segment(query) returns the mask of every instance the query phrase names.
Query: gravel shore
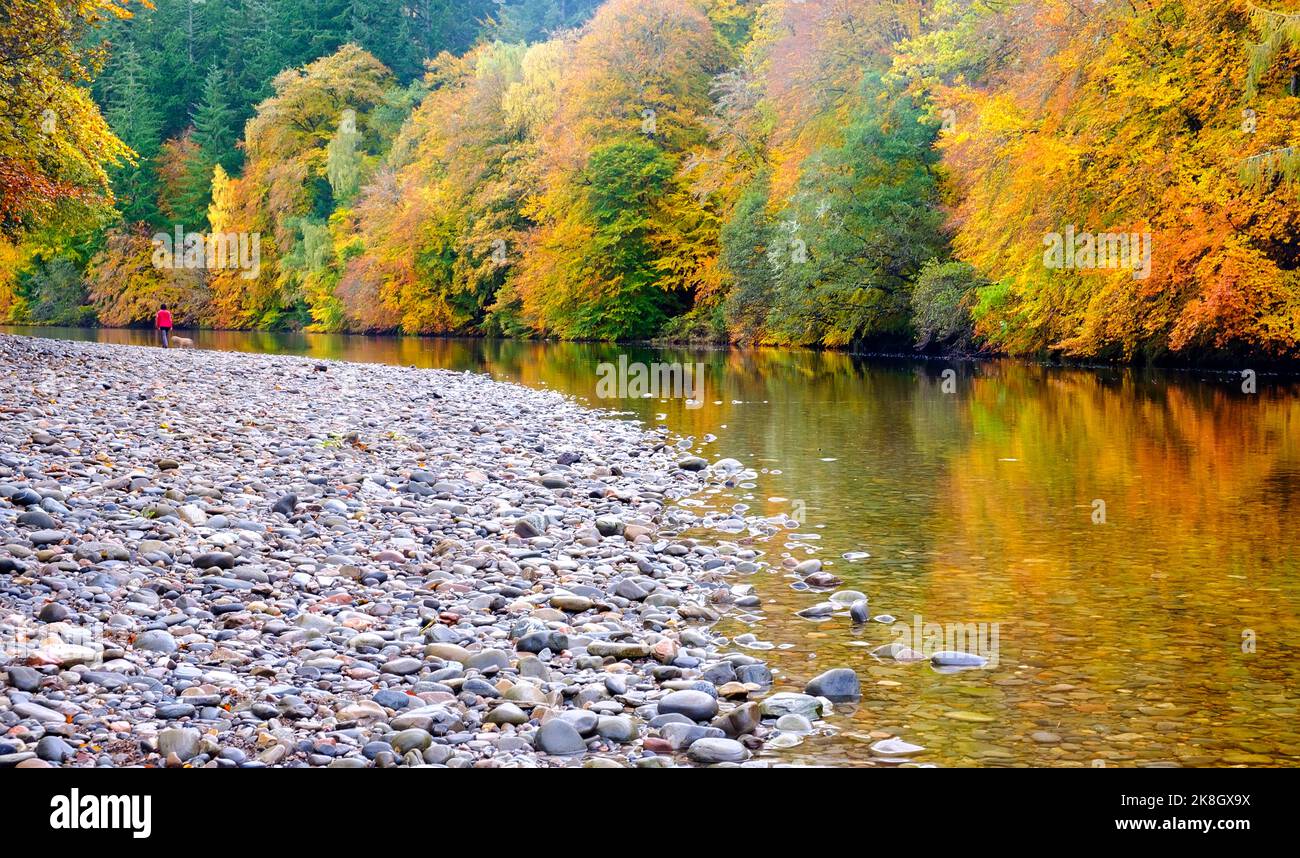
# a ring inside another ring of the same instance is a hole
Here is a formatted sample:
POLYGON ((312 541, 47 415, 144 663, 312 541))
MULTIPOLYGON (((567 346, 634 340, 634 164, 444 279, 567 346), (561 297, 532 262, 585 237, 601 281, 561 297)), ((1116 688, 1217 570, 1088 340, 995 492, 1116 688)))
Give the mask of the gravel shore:
POLYGON ((698 542, 682 535, 699 520, 674 502, 735 475, 741 463, 699 460, 664 435, 581 407, 558 394, 497 382, 483 375, 275 356, 75 343, 0 335, 0 680, 0 766, 636 766, 764 764, 753 757, 782 715, 817 720, 826 701, 804 694, 771 694, 772 675, 760 659, 730 649, 708 629, 724 610, 755 601, 743 578, 762 563, 745 540, 698 542))

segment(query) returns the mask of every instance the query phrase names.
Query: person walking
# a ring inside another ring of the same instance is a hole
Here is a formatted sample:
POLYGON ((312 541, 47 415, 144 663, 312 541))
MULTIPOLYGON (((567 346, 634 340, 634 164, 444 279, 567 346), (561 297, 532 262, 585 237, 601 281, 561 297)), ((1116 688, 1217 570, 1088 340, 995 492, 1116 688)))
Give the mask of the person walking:
POLYGON ((161 336, 162 344, 164 348, 170 348, 170 336, 173 325, 173 319, 168 307, 164 304, 157 313, 155 319, 155 325, 161 336))

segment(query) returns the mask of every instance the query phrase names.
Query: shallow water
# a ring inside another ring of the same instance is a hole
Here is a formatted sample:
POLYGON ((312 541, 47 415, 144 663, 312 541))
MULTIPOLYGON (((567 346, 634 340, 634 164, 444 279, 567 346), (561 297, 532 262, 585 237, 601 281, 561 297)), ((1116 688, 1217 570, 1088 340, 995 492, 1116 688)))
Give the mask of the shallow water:
MULTIPOLYGON (((1300 763, 1300 552, 1293 525, 1300 508, 1300 382, 1262 374, 1252 395, 1233 374, 1049 368, 1020 362, 948 363, 769 350, 693 352, 584 344, 198 331, 196 346, 467 370, 560 391, 693 438, 708 459, 733 456, 758 473, 751 482, 701 497, 711 509, 746 504, 748 514, 795 516, 798 525, 761 544, 772 566, 749 577, 763 600, 761 613, 725 620, 717 629, 774 645, 760 654, 780 672, 777 685, 793 689, 829 666, 853 666, 863 679, 863 701, 832 716, 835 732, 768 756, 800 762, 871 764, 870 732, 891 733, 927 749, 914 760, 941 765, 1295 765, 1300 763), (627 360, 703 363, 704 400, 697 409, 682 399, 600 399, 597 363, 627 360), (828 594, 796 591, 781 562, 818 557, 848 587, 868 594, 872 615, 890 614, 899 621, 855 627, 845 615, 818 622, 794 616, 828 594), (868 650, 895 640, 926 648, 926 624, 978 634, 958 648, 987 651, 989 667, 943 674, 924 663, 878 663, 868 650)), ((142 344, 152 341, 147 331, 6 328, 8 332, 142 344)))

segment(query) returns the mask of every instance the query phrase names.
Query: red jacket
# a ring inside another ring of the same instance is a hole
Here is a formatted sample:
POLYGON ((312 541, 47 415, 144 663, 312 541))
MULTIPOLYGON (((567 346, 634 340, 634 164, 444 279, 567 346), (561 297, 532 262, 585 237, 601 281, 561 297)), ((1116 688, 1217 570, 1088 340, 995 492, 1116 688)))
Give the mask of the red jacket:
POLYGON ((172 314, 167 310, 160 310, 156 316, 156 328, 171 328, 173 325, 172 314))

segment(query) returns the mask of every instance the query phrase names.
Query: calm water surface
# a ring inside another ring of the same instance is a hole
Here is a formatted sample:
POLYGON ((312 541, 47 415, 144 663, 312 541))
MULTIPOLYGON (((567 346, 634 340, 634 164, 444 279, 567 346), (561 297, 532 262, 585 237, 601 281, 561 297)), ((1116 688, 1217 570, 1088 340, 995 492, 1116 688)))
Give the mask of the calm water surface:
MULTIPOLYGON (((1294 528, 1300 509, 1300 383, 1263 374, 1252 396, 1230 375, 1051 368, 1009 361, 957 364, 786 351, 669 351, 585 344, 198 331, 197 347, 469 370, 560 392, 694 438, 703 456, 737 458, 757 472, 757 479, 701 497, 708 507, 800 517, 801 524, 759 544, 771 566, 749 577, 763 601, 761 611, 723 621, 719 632, 755 635, 783 687, 794 688, 830 666, 853 666, 864 679, 862 703, 836 708, 833 731, 769 756, 800 762, 870 764, 872 733, 890 732, 928 749, 915 760, 942 765, 1300 765, 1300 554, 1294 528), (825 596, 796 590, 782 562, 813 557, 869 599, 873 615, 891 615, 908 628, 983 623, 991 645, 996 624, 996 667, 944 674, 923 663, 879 663, 868 650, 900 638, 899 627, 877 621, 857 628, 844 616, 817 623, 794 615, 825 596), (704 406, 689 410, 681 400, 597 400, 596 364, 624 353, 633 361, 690 361, 706 365, 704 406), (955 369, 955 392, 945 393, 941 373, 955 369)), ((17 333, 140 344, 152 342, 149 331, 8 329, 17 333)))

